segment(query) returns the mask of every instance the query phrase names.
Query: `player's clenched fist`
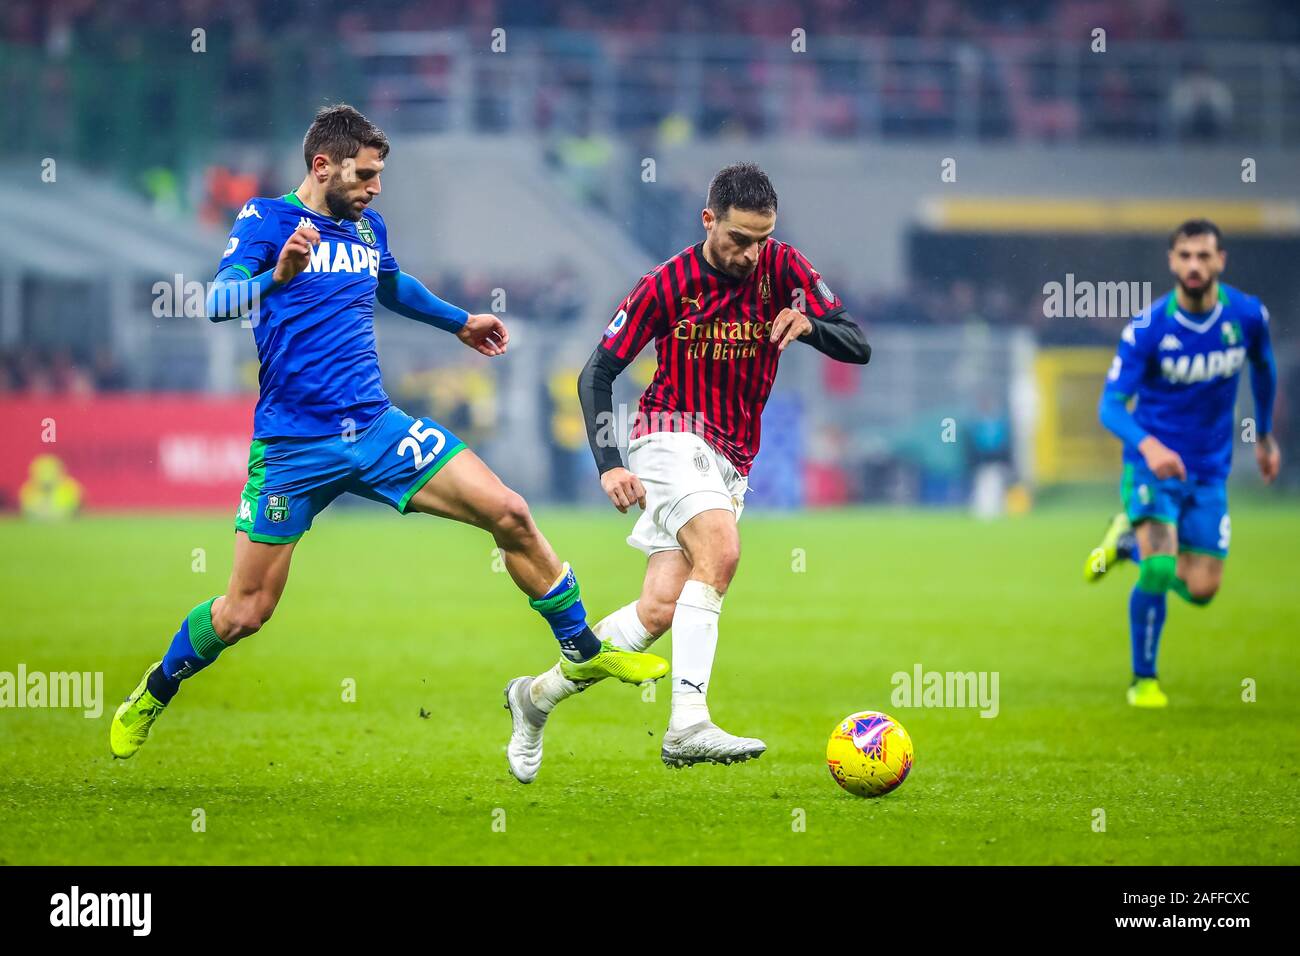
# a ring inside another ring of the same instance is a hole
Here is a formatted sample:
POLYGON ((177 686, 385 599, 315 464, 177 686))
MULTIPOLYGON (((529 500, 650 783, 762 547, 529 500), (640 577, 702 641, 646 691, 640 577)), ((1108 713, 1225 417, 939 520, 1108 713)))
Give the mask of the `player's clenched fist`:
POLYGON ((1261 436, 1256 446, 1256 455, 1258 468, 1266 484, 1271 483, 1279 475, 1281 458, 1279 446, 1272 434, 1261 436))
POLYGON ((802 312, 791 308, 786 308, 779 313, 773 324, 770 341, 778 343, 778 351, 783 351, 788 344, 798 338, 808 334, 813 331, 812 323, 802 312))
POLYGON ((1181 480, 1186 480, 1187 476, 1185 465, 1178 453, 1170 449, 1153 436, 1148 435, 1138 446, 1146 462, 1148 468, 1160 479, 1175 477, 1181 480))
POLYGON ((312 247, 320 242, 319 232, 311 225, 301 224, 285 243, 280 252, 273 276, 274 281, 278 284, 285 284, 306 269, 309 263, 312 247))
POLYGON ((625 513, 635 502, 643 511, 646 506, 646 493, 643 485, 637 476, 624 467, 614 467, 600 475, 601 486, 619 511, 625 513))

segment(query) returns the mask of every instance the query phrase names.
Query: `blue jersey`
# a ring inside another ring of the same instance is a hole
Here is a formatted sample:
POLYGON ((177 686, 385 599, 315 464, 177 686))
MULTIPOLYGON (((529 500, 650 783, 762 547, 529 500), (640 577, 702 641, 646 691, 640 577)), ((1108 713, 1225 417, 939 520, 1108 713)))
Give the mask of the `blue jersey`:
POLYGON ((254 439, 339 435, 350 428, 360 433, 392 405, 382 386, 373 327, 375 297, 380 273, 397 272, 399 267, 388 249, 386 226, 378 212, 367 208, 359 221, 331 218, 303 206, 293 192, 279 198, 250 199, 238 214, 218 271, 234 268, 250 278, 274 268, 283 245, 303 221, 312 224, 322 239, 312 252, 308 267, 288 283, 263 298, 257 311, 250 314, 260 362, 259 379, 260 394, 255 413, 254 439))
MULTIPOLYGON (((1106 382, 1104 398, 1138 399, 1133 417, 1140 428, 1180 455, 1191 479, 1225 479, 1230 470, 1236 429, 1234 415, 1240 372, 1248 360, 1257 368, 1271 361, 1267 310, 1257 298, 1220 282, 1218 300, 1210 312, 1189 314, 1180 309, 1171 291, 1125 327, 1106 382)), ((1139 465, 1145 461, 1134 443, 1125 441, 1124 462, 1139 465)), ((1271 410, 1256 410, 1263 430, 1271 410)))

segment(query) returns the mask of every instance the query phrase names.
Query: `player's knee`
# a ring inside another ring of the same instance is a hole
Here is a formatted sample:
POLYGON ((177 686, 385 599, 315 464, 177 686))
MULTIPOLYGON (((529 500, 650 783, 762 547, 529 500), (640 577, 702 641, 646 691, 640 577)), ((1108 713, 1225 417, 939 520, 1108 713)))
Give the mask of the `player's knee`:
POLYGON ((528 504, 521 495, 507 489, 496 504, 492 514, 492 530, 498 541, 517 542, 526 538, 535 533, 535 527, 528 504))
POLYGON ((740 561, 740 545, 738 540, 725 540, 714 543, 705 554, 700 556, 695 565, 696 576, 721 592, 725 592, 735 575, 740 561))
POLYGON ((1155 554, 1141 560, 1138 581, 1139 589, 1154 594, 1163 594, 1173 587, 1176 577, 1176 560, 1172 555, 1155 554))
POLYGON ((1219 588, 1219 581, 1210 579, 1202 580, 1193 580, 1187 582, 1188 586, 1188 593, 1191 603, 1201 606, 1207 605, 1213 600, 1219 588))
POLYGON ((258 593, 241 597, 238 601, 228 601, 225 616, 228 633, 222 635, 224 640, 231 643, 256 633, 269 621, 275 609, 276 601, 267 595, 258 593))

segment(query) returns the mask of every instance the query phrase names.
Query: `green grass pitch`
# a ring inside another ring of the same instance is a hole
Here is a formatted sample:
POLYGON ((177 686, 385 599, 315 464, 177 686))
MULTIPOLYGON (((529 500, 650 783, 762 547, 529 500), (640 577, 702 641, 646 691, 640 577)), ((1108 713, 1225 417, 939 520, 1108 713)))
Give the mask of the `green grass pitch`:
MULTIPOLYGON (((726 602, 710 699, 715 720, 735 732, 765 737, 770 750, 756 763, 669 771, 657 759, 670 696, 666 682, 650 702, 634 687, 602 684, 559 709, 547 729, 546 760, 537 783, 524 788, 508 777, 503 750, 510 723, 500 693, 507 679, 554 662, 553 638, 494 564, 487 536, 446 522, 365 511, 330 511, 300 544, 285 597, 272 623, 184 687, 139 755, 123 763, 109 757, 106 734, 112 711, 195 603, 224 589, 233 537, 228 516, 94 518, 56 527, 0 521, 0 671, 103 671, 104 715, 95 721, 70 710, 0 709, 0 863, 838 863, 1296 864, 1300 859, 1295 822, 1300 753, 1300 608, 1294 580, 1300 509, 1284 504, 1238 506, 1224 590, 1207 610, 1172 599, 1160 663, 1170 709, 1137 713, 1123 702, 1128 676, 1126 605, 1132 567, 1091 588, 1081 581, 1081 560, 1104 526, 1106 510, 1062 507, 986 525, 956 514, 877 511, 745 517, 742 568, 726 602), (859 800, 836 788, 823 762, 826 737, 839 718, 859 709, 891 710, 915 739, 916 766, 903 788, 879 800, 859 800), (892 707, 891 675, 921 665, 928 671, 998 671, 1000 712, 892 707), (1245 679, 1257 681, 1257 701, 1242 701, 1245 679), (355 680, 356 702, 343 701, 343 681, 355 680)), ((592 619, 636 596, 643 560, 622 542, 628 518, 547 510, 538 519, 560 553, 577 568, 592 619)))

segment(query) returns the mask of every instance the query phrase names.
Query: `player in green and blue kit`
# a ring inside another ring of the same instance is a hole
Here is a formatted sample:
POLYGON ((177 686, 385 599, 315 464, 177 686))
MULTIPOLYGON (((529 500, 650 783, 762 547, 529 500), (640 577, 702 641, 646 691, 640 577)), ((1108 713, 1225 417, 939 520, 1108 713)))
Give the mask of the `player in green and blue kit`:
POLYGON ((668 663, 655 655, 622 651, 597 639, 588 626, 576 579, 539 531, 525 503, 448 429, 429 418, 414 418, 392 405, 381 384, 373 326, 374 300, 400 314, 450 332, 468 346, 489 357, 505 354, 509 333, 497 315, 468 313, 439 299, 400 268, 389 250, 386 225, 369 203, 378 196, 388 145, 383 133, 352 107, 340 105, 320 110, 303 141, 308 173, 297 190, 277 199, 251 198, 239 213, 208 297, 208 316, 215 321, 244 317, 252 324, 261 366, 248 480, 238 505, 233 572, 226 593, 202 602, 185 617, 161 661, 151 666, 113 717, 109 744, 116 757, 132 757, 183 681, 210 665, 225 648, 256 632, 269 620, 286 585, 292 551, 317 514, 345 491, 389 504, 400 513, 415 511, 472 524, 491 532, 514 582, 548 622, 561 648, 561 666, 577 682, 613 676, 631 684, 655 680, 667 673, 668 663))
POLYGON ((1201 218, 1182 223, 1170 238, 1169 264, 1178 284, 1125 328, 1100 400, 1100 421, 1123 441, 1123 513, 1117 515, 1085 566, 1085 579, 1097 580, 1121 560, 1139 561, 1139 577, 1131 595, 1129 608, 1133 679, 1127 697, 1135 707, 1165 707, 1168 701, 1157 681, 1156 658, 1166 613, 1166 593, 1172 590, 1193 605, 1206 606, 1219 590, 1231 534, 1226 485, 1236 436, 1234 411, 1241 369, 1249 362, 1255 410, 1253 436, 1257 464, 1265 482, 1272 482, 1280 470, 1280 451, 1271 431, 1277 372, 1270 343, 1267 309, 1256 298, 1218 281, 1227 259, 1218 227, 1201 218), (1136 396, 1136 410, 1130 413, 1127 403, 1136 396))

